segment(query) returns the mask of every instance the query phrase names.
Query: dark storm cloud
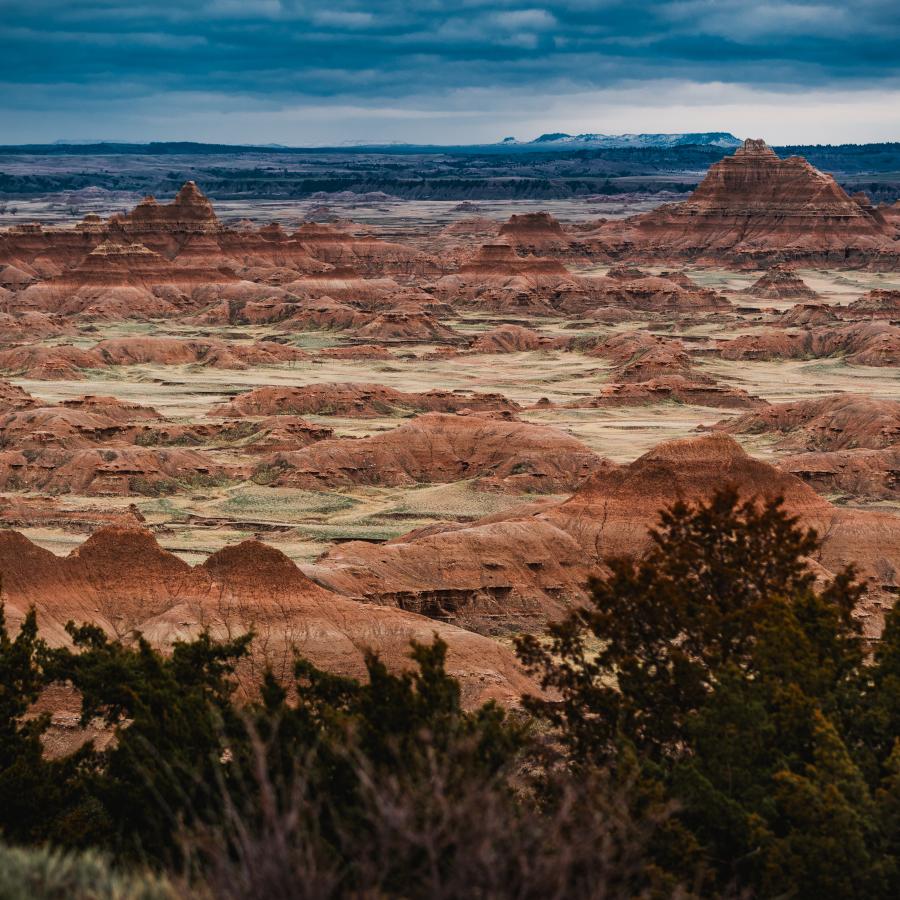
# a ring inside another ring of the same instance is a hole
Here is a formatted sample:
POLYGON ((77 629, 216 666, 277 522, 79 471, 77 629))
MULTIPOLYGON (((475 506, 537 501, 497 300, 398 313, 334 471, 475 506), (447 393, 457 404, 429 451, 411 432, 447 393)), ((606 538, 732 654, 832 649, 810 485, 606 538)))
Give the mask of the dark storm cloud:
POLYGON ((121 0, 32 0, 25 2, 0 1, 0 86, 3 90, 2 109, 66 113, 76 103, 89 117, 109 103, 111 111, 135 102, 152 111, 155 99, 190 95, 226 109, 294 102, 398 107, 417 97, 433 109, 454 93, 477 90, 532 92, 590 91, 665 79, 771 88, 895 86, 900 70, 897 53, 900 25, 897 0, 789 3, 707 0, 520 2, 484 2, 480 0, 380 2, 277 0, 160 0, 150 3, 121 0))

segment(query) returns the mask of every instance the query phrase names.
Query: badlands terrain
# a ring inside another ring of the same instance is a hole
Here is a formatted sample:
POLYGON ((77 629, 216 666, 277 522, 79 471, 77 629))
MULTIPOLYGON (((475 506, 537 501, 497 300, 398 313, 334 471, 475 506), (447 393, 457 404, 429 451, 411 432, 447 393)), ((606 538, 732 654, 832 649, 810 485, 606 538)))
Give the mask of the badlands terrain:
POLYGON ((800 157, 780 158, 761 141, 749 141, 715 165, 685 200, 597 214, 598 204, 410 203, 379 224, 377 208, 358 222, 313 204, 213 204, 192 181, 171 198, 70 222, 12 224, 0 233, 0 566, 6 611, 15 623, 33 603, 49 638, 64 643, 67 620, 94 621, 113 635, 139 630, 161 646, 208 626, 218 633, 256 632, 254 664, 284 667, 296 648, 332 671, 361 674, 366 646, 400 666, 410 638, 442 634, 469 701, 516 698, 529 684, 508 646, 512 634, 536 630, 585 597, 585 581, 612 555, 641 553, 660 507, 732 484, 745 496, 782 496, 790 512, 824 537, 816 568, 823 578, 852 562, 868 585, 859 615, 872 639, 900 586, 900 206, 852 195, 800 157))

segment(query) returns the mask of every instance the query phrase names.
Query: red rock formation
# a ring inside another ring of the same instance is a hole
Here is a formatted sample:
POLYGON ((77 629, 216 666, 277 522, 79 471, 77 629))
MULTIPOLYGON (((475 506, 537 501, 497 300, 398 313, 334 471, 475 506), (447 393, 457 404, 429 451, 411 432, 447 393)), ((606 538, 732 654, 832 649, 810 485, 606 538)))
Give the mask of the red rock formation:
POLYGON ((536 314, 549 314, 563 299, 587 296, 584 287, 558 260, 532 256, 519 257, 513 248, 505 244, 493 244, 484 246, 455 272, 438 280, 435 286, 436 295, 441 299, 454 304, 460 303, 498 311, 526 311, 536 314))
POLYGON ((0 380, 0 413, 4 414, 14 410, 19 410, 35 406, 36 402, 34 398, 23 389, 6 381, 0 380))
POLYGON ((140 243, 123 244, 106 241, 96 247, 77 265, 54 278, 29 286, 19 295, 17 302, 23 305, 67 315, 78 314, 88 318, 119 319, 133 317, 157 317, 170 315, 178 311, 178 305, 172 303, 173 298, 186 305, 181 295, 199 285, 227 283, 238 281, 232 271, 207 261, 200 265, 178 266, 140 243), (163 287, 170 288, 168 297, 160 291, 163 287))
POLYGON ((214 554, 203 565, 192 567, 159 547, 147 531, 119 526, 101 529, 67 557, 57 557, 13 531, 0 532, 0 564, 8 619, 16 626, 31 605, 36 607, 42 634, 54 644, 68 644, 65 621, 94 622, 110 635, 124 636, 136 629, 157 646, 168 647, 175 641, 197 636, 205 627, 220 638, 250 631, 257 636, 251 647, 251 661, 241 670, 251 684, 258 683, 259 672, 268 667, 279 677, 290 678, 295 651, 329 672, 357 677, 365 675, 364 651, 373 648, 393 671, 409 668, 409 641, 430 642, 436 634, 448 644, 448 671, 461 680, 464 704, 473 706, 493 698, 509 704, 534 688, 510 652, 489 639, 451 626, 390 608, 360 604, 338 597, 310 581, 280 551, 251 540, 214 554))
POLYGON ((66 409, 78 410, 102 416, 119 424, 129 424, 139 422, 160 421, 164 418, 159 412, 151 407, 125 401, 109 396, 86 395, 82 397, 63 401, 60 406, 66 409))
POLYGON ((211 203, 192 181, 188 181, 182 187, 172 202, 167 204, 160 204, 151 196, 146 197, 128 214, 112 216, 109 223, 109 233, 114 239, 118 238, 123 242, 137 242, 170 259, 175 258, 192 237, 199 236, 217 236, 224 230, 215 213, 211 203))
MULTIPOLYGON (((710 289, 696 285, 680 273, 664 273, 660 276, 647 275, 636 269, 620 267, 611 269, 605 277, 585 281, 590 287, 590 304, 605 307, 621 307, 626 309, 665 313, 680 312, 710 312, 731 309, 731 304, 727 299, 710 289)), ((567 311, 577 312, 587 309, 583 303, 574 306, 570 303, 561 307, 567 311)))
POLYGON ((751 296, 764 299, 787 300, 795 299, 816 300, 818 296, 803 280, 790 269, 782 265, 775 265, 766 271, 753 285, 746 289, 745 293, 751 296))
POLYGON ((588 351, 588 355, 609 359, 615 366, 610 378, 619 382, 643 382, 652 379, 676 374, 693 375, 693 362, 680 340, 653 335, 644 331, 615 333, 588 351))
MULTIPOLYGON (((714 490, 730 483, 745 497, 784 497, 787 510, 825 537, 817 562, 832 573, 852 561, 872 583, 872 590, 894 590, 900 580, 900 525, 893 515, 835 508, 799 479, 746 455, 728 435, 715 434, 660 445, 628 466, 598 470, 565 502, 514 511, 473 526, 452 528, 380 546, 352 542, 330 550, 312 570, 319 580, 349 595, 425 609, 435 608, 471 621, 507 623, 519 628, 530 622, 538 624, 567 605, 584 599, 583 581, 611 554, 639 555, 649 544, 648 528, 656 524, 659 509, 679 499, 694 501, 709 497, 714 490)), ((880 623, 876 613, 866 619, 866 632, 876 634, 880 623)))
POLYGON ((361 359, 369 359, 384 360, 393 359, 394 355, 387 347, 380 345, 362 344, 364 345, 349 345, 322 349, 318 354, 319 358, 346 360, 361 359))
POLYGON ((318 300, 305 301, 301 306, 295 306, 286 325, 291 328, 306 329, 341 330, 361 327, 371 320, 371 316, 344 303, 337 302, 326 296, 318 300))
POLYGON ((146 364, 169 365, 186 365, 193 364, 226 369, 243 369, 251 365, 270 365, 311 359, 309 354, 291 345, 268 341, 248 343, 228 342, 215 339, 184 339, 160 337, 129 337, 102 341, 93 348, 102 365, 119 366, 146 364))
POLYGON ((873 289, 859 299, 851 303, 845 308, 841 309, 842 316, 846 318, 881 318, 896 319, 900 318, 900 290, 893 290, 873 289))
POLYGON ((27 408, 14 410, 0 417, 0 448, 26 451, 48 447, 71 449, 82 449, 113 441, 127 441, 131 431, 115 418, 87 409, 69 408, 62 406, 32 406, 27 408))
POLYGON ((881 322, 874 322, 834 328, 821 327, 798 331, 765 330, 719 343, 719 353, 723 359, 739 360, 808 359, 841 356, 850 364, 868 366, 892 366, 900 364, 900 328, 881 322))
POLYGON ((560 223, 549 212, 534 212, 536 213, 514 214, 500 227, 498 235, 499 242, 508 244, 513 247, 520 253, 526 253, 538 256, 556 256, 568 254, 572 243, 571 238, 564 232, 560 223))
POLYGON ((418 343, 455 343, 461 341, 461 337, 454 329, 439 322, 419 308, 407 307, 386 311, 374 317, 366 324, 355 329, 355 337, 359 339, 397 343, 403 342, 418 343))
POLYGON ((455 412, 466 409, 477 411, 515 411, 520 407, 499 394, 484 394, 444 391, 432 391, 420 393, 406 393, 375 384, 355 383, 309 384, 302 387, 261 387, 239 395, 232 400, 213 409, 210 414, 220 416, 316 415, 369 418, 393 415, 398 411, 441 412, 455 412))
POLYGON ((647 381, 615 383, 604 386, 598 395, 588 398, 576 400, 565 404, 567 408, 602 408, 622 406, 642 406, 668 402, 717 408, 758 408, 767 405, 765 401, 741 389, 719 384, 711 380, 697 380, 681 374, 672 374, 651 378, 647 381))
POLYGON ((441 482, 445 483, 474 478, 484 485, 495 486, 503 490, 548 493, 571 490, 594 470, 608 464, 578 440, 551 427, 472 415, 424 414, 395 429, 364 438, 323 441, 298 452, 279 454, 262 464, 253 477, 268 484, 314 490, 364 484, 394 486, 441 482))
POLYGON ((812 326, 826 325, 839 319, 834 307, 823 304, 798 304, 783 313, 778 324, 791 327, 812 326))
POLYGON ((80 380, 83 376, 82 370, 100 365, 97 356, 91 351, 68 346, 48 347, 39 345, 18 347, 0 351, 0 371, 13 375, 45 380, 80 380))
POLYGON ((490 330, 480 335, 471 343, 469 348, 472 352, 489 354, 522 352, 543 349, 560 349, 569 343, 566 339, 551 338, 540 334, 534 330, 511 324, 505 324, 490 330))
POLYGON ((434 258, 405 245, 384 241, 367 234, 323 224, 309 223, 301 226, 292 237, 312 258, 336 267, 350 267, 364 274, 422 274, 438 271, 440 265, 434 258))
POLYGON ((826 494, 839 494, 865 500, 900 500, 900 444, 888 448, 879 450, 845 450, 796 454, 781 460, 779 464, 782 469, 801 478, 818 492, 826 494))
POLYGON ((0 312, 0 344, 9 346, 32 341, 72 334, 74 330, 71 325, 64 317, 47 315, 36 311, 22 311, 11 314, 0 312))
POLYGON ((607 222, 594 233, 596 249, 599 253, 663 258, 684 257, 712 261, 730 260, 749 265, 759 261, 805 260, 842 265, 878 264, 894 266, 899 258, 892 231, 878 214, 851 199, 830 176, 820 172, 799 156, 781 160, 762 140, 748 140, 734 154, 713 165, 688 201, 668 204, 624 222, 607 222))
POLYGON ((323 274, 303 277, 284 285, 285 290, 297 298, 306 301, 319 301, 323 298, 330 298, 334 301, 350 305, 360 309, 372 310, 378 308, 390 308, 409 298, 409 292, 391 277, 363 277, 357 270, 341 268, 323 274))
POLYGON ((152 449, 128 446, 66 450, 50 446, 39 451, 0 450, 0 490, 38 490, 53 493, 74 493, 90 496, 115 495, 158 495, 172 493, 187 486, 219 483, 228 477, 228 470, 193 450, 177 449, 152 449))
POLYGON ((596 570, 581 548, 569 535, 547 522, 531 519, 480 524, 428 533, 405 540, 378 545, 355 541, 332 548, 316 565, 306 568, 319 582, 345 595, 411 610, 441 620, 449 620, 495 632, 542 628, 547 621, 559 617, 572 603, 584 600, 587 577, 596 570))
POLYGON ((858 449, 883 449, 900 443, 900 401, 875 399, 867 396, 839 394, 817 399, 775 404, 718 424, 716 428, 732 434, 770 434, 778 437, 776 446, 784 449, 826 451, 858 449))

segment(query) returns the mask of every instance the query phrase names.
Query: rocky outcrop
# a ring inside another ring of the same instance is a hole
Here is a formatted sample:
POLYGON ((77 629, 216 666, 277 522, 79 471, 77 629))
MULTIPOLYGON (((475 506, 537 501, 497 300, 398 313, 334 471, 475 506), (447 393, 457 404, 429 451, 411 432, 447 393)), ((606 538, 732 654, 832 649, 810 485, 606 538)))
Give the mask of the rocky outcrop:
POLYGON ((779 464, 782 469, 799 477, 820 493, 866 500, 900 500, 900 443, 882 450, 845 450, 796 454, 781 460, 779 464))
POLYGON ((469 350, 474 353, 492 354, 522 352, 532 351, 544 349, 561 349, 570 343, 565 339, 551 338, 528 328, 512 324, 504 324, 485 332, 477 337, 469 346, 469 350))
POLYGON ((254 479, 270 485, 317 490, 364 484, 395 486, 477 479, 482 488, 539 493, 559 493, 571 490, 598 468, 610 465, 578 440, 554 428, 477 415, 424 414, 399 427, 367 438, 323 441, 295 453, 279 454, 261 464, 254 474, 254 479))
POLYGON ((452 328, 439 322, 419 308, 408 307, 386 311, 374 317, 364 325, 354 329, 354 335, 358 340, 398 343, 459 343, 463 338, 452 328))
POLYGON ((826 451, 859 449, 883 449, 900 443, 900 401, 875 399, 867 396, 839 394, 817 399, 775 404, 718 424, 715 428, 732 434, 755 435, 771 435, 777 438, 776 446, 782 449, 826 451))
MULTIPOLYGON (((590 304, 602 307, 618 307, 635 311, 663 313, 706 312, 724 311, 731 308, 731 303, 723 296, 708 288, 702 288, 680 273, 664 273, 658 276, 648 275, 638 269, 623 266, 611 268, 605 277, 585 281, 590 287, 590 304)), ((584 310, 584 306, 573 308, 571 299, 564 307, 567 311, 577 312, 584 310)))
POLYGON ((455 272, 438 280, 435 285, 435 293, 438 298, 454 304, 460 304, 498 311, 528 312, 534 314, 548 314, 560 306, 562 301, 571 297, 586 297, 586 290, 561 262, 552 258, 532 256, 519 256, 512 247, 506 244, 492 244, 484 246, 455 272))
POLYGON ((830 175, 820 172, 801 157, 779 158, 762 140, 747 140, 734 154, 713 165, 687 201, 665 205, 624 222, 608 222, 593 233, 595 252, 602 255, 628 255, 662 259, 687 258, 712 262, 728 261, 755 267, 761 262, 801 261, 840 265, 896 266, 900 256, 893 239, 894 231, 876 211, 851 199, 830 175))
POLYGON ((84 377, 83 371, 100 365, 99 359, 93 351, 69 346, 52 346, 32 345, 0 350, 0 371, 10 375, 19 376, 41 380, 78 380, 84 377))
POLYGON ((790 269, 782 265, 775 265, 766 271, 753 285, 746 289, 745 293, 756 298, 780 300, 816 300, 818 296, 797 274, 790 269))
POLYGON ((715 408, 753 409, 766 406, 767 402, 741 389, 720 384, 711 379, 697 378, 680 374, 655 376, 643 381, 614 383, 604 386, 598 395, 568 402, 566 408, 599 408, 655 405, 661 403, 675 403, 715 408))
POLYGON ((509 244, 519 253, 541 256, 566 257, 569 253, 572 242, 570 236, 565 233, 559 221, 549 213, 541 212, 514 214, 500 228, 498 234, 498 242, 509 244))
POLYGON ((693 361, 680 340, 653 335, 645 331, 616 333, 595 345, 587 354, 609 360, 614 366, 610 379, 619 382, 643 382, 652 379, 676 374, 693 375, 693 361))
POLYGON ((823 304, 809 303, 811 304, 798 304, 783 312, 778 324, 788 327, 811 327, 829 324, 838 320, 838 314, 834 307, 823 304))
POLYGON ((319 351, 318 357, 325 359, 350 360, 358 359, 381 360, 394 359, 394 354, 386 346, 371 344, 359 344, 327 348, 319 351))
POLYGON ((878 600, 900 583, 900 527, 895 516, 835 508, 800 479, 750 457, 726 434, 711 435, 664 443, 627 466, 600 468, 566 501, 515 510, 470 526, 433 531, 376 547, 356 541, 330 550, 310 571, 317 579, 351 596, 437 611, 488 627, 535 627, 567 606, 584 600, 587 575, 598 570, 610 555, 641 555, 650 544, 649 529, 657 523, 658 510, 678 500, 693 502, 709 497, 715 489, 731 484, 745 499, 783 497, 787 511, 823 536, 823 546, 816 562, 832 573, 852 562, 870 582, 871 600, 861 611, 868 633, 878 633, 878 600))
POLYGON ((272 341, 242 343, 208 339, 190 339, 147 337, 129 337, 103 341, 88 349, 66 346, 42 346, 20 347, 0 351, 0 371, 42 380, 77 380, 84 377, 83 370, 101 369, 113 366, 148 365, 194 365, 224 369, 245 369, 252 365, 277 365, 311 359, 309 354, 293 346, 272 341))
POLYGON ((724 360, 739 360, 812 359, 840 356, 848 363, 864 366, 894 366, 900 364, 900 329, 885 322, 870 322, 832 328, 818 327, 795 331, 768 329, 719 343, 719 353, 724 360))
POLYGON ((98 447, 70 450, 49 446, 42 449, 0 450, 0 490, 37 490, 56 494, 73 493, 89 496, 118 495, 137 495, 156 496, 174 493, 181 489, 223 483, 229 476, 229 470, 194 450, 178 449, 152 449, 133 446, 98 447))
POLYGON ((261 387, 239 395, 232 400, 211 410, 211 415, 225 416, 316 415, 370 418, 394 415, 400 412, 456 412, 468 409, 474 411, 515 411, 520 407, 500 394, 481 394, 464 392, 434 391, 420 393, 399 391, 379 384, 351 383, 312 384, 301 387, 261 387))
POLYGON ((852 302, 845 308, 841 310, 842 316, 846 318, 875 318, 900 319, 900 290, 873 289, 857 300, 852 302))
POLYGON ((440 269, 439 261, 430 256, 405 245, 381 240, 370 234, 328 224, 308 223, 302 226, 291 236, 307 254, 314 259, 338 268, 348 267, 364 274, 398 274, 405 275, 435 273, 440 269))
POLYGON ((127 337, 99 342, 92 350, 103 366, 121 366, 146 364, 169 365, 197 365, 226 369, 244 369, 251 365, 274 365, 311 359, 309 354, 292 345, 269 341, 243 343, 213 339, 186 339, 155 337, 127 337))
POLYGON ((36 401, 30 394, 20 387, 12 384, 6 381, 0 380, 0 414, 5 414, 11 411, 25 409, 36 405, 36 401))
POLYGON ((0 562, 7 618, 15 628, 31 605, 36 608, 42 635, 57 646, 70 642, 64 628, 66 621, 93 622, 110 635, 126 637, 136 630, 157 647, 168 648, 176 641, 196 637, 206 628, 218 639, 253 631, 251 657, 238 672, 247 686, 258 685, 259 673, 269 668, 279 678, 290 679, 296 652, 329 672, 356 677, 365 676, 364 653, 372 648, 393 672, 409 668, 409 641, 430 642, 435 634, 448 644, 447 670, 461 681, 464 704, 472 707, 492 698, 510 704, 535 687, 515 661, 513 654, 489 639, 452 626, 389 607, 367 605, 344 599, 316 585, 279 551, 252 540, 212 554, 203 565, 192 567, 159 546, 150 533, 140 528, 113 526, 101 529, 66 557, 57 557, 13 531, 0 532, 0 562))

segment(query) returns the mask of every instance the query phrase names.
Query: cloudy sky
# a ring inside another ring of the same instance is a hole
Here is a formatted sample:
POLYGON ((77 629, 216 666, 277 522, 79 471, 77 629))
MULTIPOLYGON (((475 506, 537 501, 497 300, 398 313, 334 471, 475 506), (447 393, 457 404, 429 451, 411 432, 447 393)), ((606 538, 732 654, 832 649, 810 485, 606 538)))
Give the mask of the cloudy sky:
POLYGON ((472 143, 498 140, 508 135, 529 139, 545 131, 606 132, 727 130, 741 136, 763 136, 772 143, 900 140, 900 0, 832 0, 790 3, 771 0, 562 0, 553 3, 512 0, 369 0, 0 0, 0 144, 63 139, 178 140, 309 145, 361 140, 472 143))

